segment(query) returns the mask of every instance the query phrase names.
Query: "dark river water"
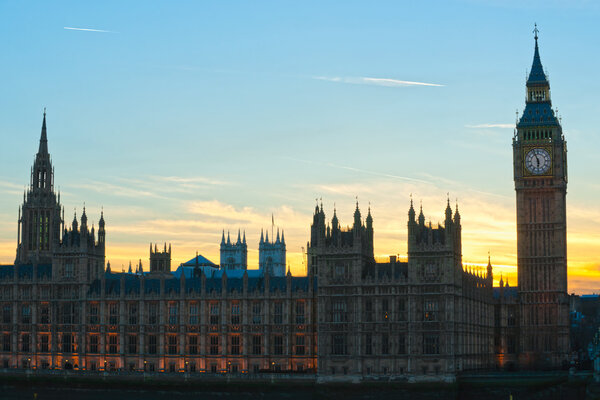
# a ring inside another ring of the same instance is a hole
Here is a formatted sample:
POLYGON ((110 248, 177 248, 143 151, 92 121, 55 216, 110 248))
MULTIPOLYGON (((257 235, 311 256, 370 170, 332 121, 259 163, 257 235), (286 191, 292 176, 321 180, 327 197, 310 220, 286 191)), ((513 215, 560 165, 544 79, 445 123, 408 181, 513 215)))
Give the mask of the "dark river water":
POLYGON ((249 400, 253 399, 270 400, 323 399, 357 400, 362 399, 368 400, 391 399, 428 400, 446 399, 475 400, 509 400, 511 395, 513 400, 530 399, 547 399, 551 400, 574 399, 585 399, 585 386, 579 386, 559 385, 537 389, 527 388, 502 388, 498 387, 458 388, 438 390, 431 390, 423 389, 413 390, 389 388, 382 389, 353 387, 332 389, 322 388, 295 388, 288 390, 280 388, 274 390, 255 388, 244 390, 144 390, 110 389, 110 384, 105 388, 49 387, 37 386, 26 387, 5 385, 0 388, 0 400, 25 400, 29 399, 40 400, 147 400, 168 399, 172 400, 181 399, 221 400, 236 399, 249 400))

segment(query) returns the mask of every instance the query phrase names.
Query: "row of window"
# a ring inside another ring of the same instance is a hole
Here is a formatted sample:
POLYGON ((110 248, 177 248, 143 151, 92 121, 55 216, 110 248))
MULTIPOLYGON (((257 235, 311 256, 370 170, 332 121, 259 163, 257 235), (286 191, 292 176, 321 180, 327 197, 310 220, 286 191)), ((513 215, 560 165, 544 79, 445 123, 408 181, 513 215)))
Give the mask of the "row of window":
MULTIPOLYGON (((78 303, 64 303, 58 306, 58 323, 67 324, 75 324, 79 323, 80 308, 78 303)), ((139 308, 137 303, 129 303, 127 306, 126 323, 133 325, 140 323, 139 308)), ((167 313, 167 323, 172 325, 179 324, 181 319, 178 303, 169 303, 167 313)), ((198 303, 191 303, 188 307, 187 320, 182 322, 190 324, 200 324, 200 308, 198 303)), ((261 302, 253 302, 251 308, 251 318, 249 322, 257 325, 263 323, 263 308, 261 302)), ((242 323, 242 315, 240 303, 235 302, 230 305, 229 314, 229 323, 237 325, 242 323)), ((154 325, 159 323, 159 303, 148 303, 146 323, 154 325)), ((119 303, 109 303, 107 324, 112 325, 118 325, 120 321, 119 303)), ((221 308, 219 303, 209 303, 209 324, 219 325, 221 317, 221 308)), ((306 324, 305 301, 295 301, 295 324, 306 324)), ((284 320, 284 304, 276 301, 273 305, 272 323, 282 324, 284 320)), ((88 312, 88 324, 100 324, 100 305, 94 303, 89 305, 88 312)), ((32 309, 30 304, 20 305, 19 323, 27 324, 32 323, 32 309)), ((44 324, 51 323, 49 304, 42 304, 39 308, 39 323, 44 324)), ((2 322, 7 324, 13 322, 13 312, 12 305, 7 304, 2 307, 2 322)))
MULTIPOLYGON (((393 351, 391 341, 393 340, 389 334, 383 334, 379 335, 379 346, 375 350, 374 338, 372 334, 365 334, 364 351, 366 355, 373 355, 376 350, 382 355, 391 355, 393 351)), ((422 348, 422 354, 429 355, 435 355, 440 354, 439 335, 433 334, 423 335, 422 348)), ((337 355, 348 355, 348 336, 345 334, 335 334, 331 336, 331 344, 332 354, 337 355)), ((406 337, 403 333, 397 336, 395 354, 407 354, 406 337)))
MULTIPOLYGON (((365 300, 364 317, 364 322, 383 321, 390 321, 393 315, 390 306, 390 300, 383 298, 380 302, 379 310, 375 310, 373 306, 373 301, 369 299, 365 300)), ((423 305, 422 321, 439 321, 439 302, 436 300, 424 300, 423 305)), ((348 315, 347 302, 343 300, 338 300, 333 302, 332 307, 331 322, 348 322, 348 315)), ((397 306, 395 311, 396 321, 407 321, 407 308, 405 299, 401 299, 397 302, 397 306)))
MULTIPOLYGON (((78 352, 74 334, 62 333, 58 351, 65 353, 78 352)), ((242 355, 243 349, 241 335, 230 335, 228 339, 227 348, 229 355, 242 355)), ((207 353, 211 355, 220 355, 222 351, 221 337, 217 335, 209 335, 207 341, 207 353)), ((263 355, 263 338, 259 335, 252 335, 248 344, 248 353, 252 355, 263 355)), ((293 355, 307 355, 307 345, 305 335, 294 335, 293 355)), ((179 341, 177 335, 165 335, 165 353, 174 355, 179 353, 178 347, 179 341)), ((195 355, 200 354, 199 336, 195 335, 187 336, 186 345, 186 354, 195 355)), ((105 347, 106 354, 120 354, 118 335, 108 335, 105 347)), ((285 341, 283 335, 273 335, 272 340, 272 355, 284 355, 285 341)), ((139 353, 139 337, 135 335, 127 335, 125 343, 125 352, 131 354, 139 353)), ((158 354, 159 342, 157 335, 146 335, 146 354, 158 354)), ((31 334, 21 334, 19 338, 18 350, 24 352, 31 352, 31 334)), ((88 342, 89 353, 99 353, 101 348, 100 335, 90 335, 88 342)), ((39 335, 39 352, 50 352, 49 335, 39 335)), ((10 334, 3 334, 2 339, 2 351, 7 352, 12 351, 12 338, 10 334)))

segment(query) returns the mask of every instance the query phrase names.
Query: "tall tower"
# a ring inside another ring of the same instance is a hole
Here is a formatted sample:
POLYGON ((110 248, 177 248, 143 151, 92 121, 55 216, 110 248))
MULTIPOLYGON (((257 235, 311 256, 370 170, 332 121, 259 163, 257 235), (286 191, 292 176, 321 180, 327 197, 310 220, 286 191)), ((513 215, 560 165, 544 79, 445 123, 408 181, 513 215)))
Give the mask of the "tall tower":
POLYGON ((517 228, 518 280, 520 307, 520 322, 519 363, 525 368, 557 367, 567 360, 569 347, 567 280, 566 217, 567 158, 565 141, 560 123, 552 108, 549 83, 541 63, 538 46, 538 31, 536 26, 535 32, 535 49, 532 68, 526 83, 526 106, 516 128, 513 144, 514 176, 516 195, 517 228))
POLYGON ((51 263, 52 255, 59 243, 62 220, 61 215, 60 194, 57 196, 54 190, 54 173, 48 149, 46 126, 46 113, 44 109, 44 111, 39 148, 31 172, 30 185, 24 196, 23 204, 19 212, 17 253, 15 263, 20 264, 35 263, 51 263))

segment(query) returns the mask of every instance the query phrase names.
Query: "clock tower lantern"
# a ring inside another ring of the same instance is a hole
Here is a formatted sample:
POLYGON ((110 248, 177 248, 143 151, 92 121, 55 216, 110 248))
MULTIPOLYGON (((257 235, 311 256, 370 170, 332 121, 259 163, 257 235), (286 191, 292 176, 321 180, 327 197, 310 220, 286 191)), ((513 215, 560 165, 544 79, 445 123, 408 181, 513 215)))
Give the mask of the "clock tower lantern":
POLYGON ((540 60, 538 44, 538 31, 536 26, 535 32, 535 49, 533 63, 526 85, 526 106, 517 124, 513 144, 514 176, 516 195, 517 227, 518 281, 520 307, 520 339, 518 344, 519 364, 524 368, 548 368, 557 367, 568 360, 569 346, 568 298, 567 291, 566 204, 567 172, 567 158, 566 143, 560 122, 552 108, 549 83, 540 60))

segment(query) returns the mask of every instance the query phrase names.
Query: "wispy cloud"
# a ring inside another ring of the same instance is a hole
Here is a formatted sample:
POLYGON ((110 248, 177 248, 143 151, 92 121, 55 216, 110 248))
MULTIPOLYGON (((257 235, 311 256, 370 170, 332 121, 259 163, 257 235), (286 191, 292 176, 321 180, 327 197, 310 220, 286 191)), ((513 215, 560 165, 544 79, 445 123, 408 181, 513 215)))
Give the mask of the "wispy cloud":
POLYGON ((104 30, 87 28, 66 27, 65 27, 63 28, 66 30, 85 31, 91 32, 110 33, 116 33, 118 32, 108 30, 104 30))
POLYGON ((516 124, 510 123, 509 124, 503 123, 482 123, 484 124, 466 125, 464 126, 468 128, 479 129, 490 129, 499 128, 503 129, 514 128, 516 124))
POLYGON ((369 85, 391 87, 404 87, 417 86, 440 87, 446 86, 441 84, 421 82, 400 80, 396 79, 386 78, 360 77, 337 77, 315 76, 313 79, 344 83, 369 85))

